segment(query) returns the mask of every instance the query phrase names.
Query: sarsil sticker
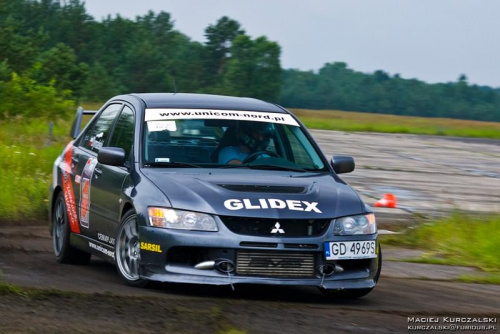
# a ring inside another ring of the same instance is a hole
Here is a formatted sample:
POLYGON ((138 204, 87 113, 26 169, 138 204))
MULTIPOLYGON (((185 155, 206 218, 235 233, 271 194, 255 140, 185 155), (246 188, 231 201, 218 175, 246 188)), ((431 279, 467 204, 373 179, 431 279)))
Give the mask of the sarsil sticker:
POLYGON ((86 163, 81 176, 80 191, 80 224, 82 227, 89 228, 89 218, 90 196, 90 192, 91 182, 94 170, 97 163, 97 159, 93 158, 89 158, 86 163))
POLYGON ((174 119, 213 119, 236 120, 252 121, 272 123, 283 124, 295 126, 300 126, 297 122, 290 114, 284 113, 263 112, 247 111, 223 110, 195 109, 146 109, 145 122, 174 119))
POLYGON ((160 245, 156 244, 149 243, 145 242, 141 242, 140 245, 141 250, 143 250, 160 253, 162 252, 160 245))
POLYGON ((244 209, 251 210, 274 209, 286 209, 294 211, 314 212, 318 213, 322 213, 317 207, 319 202, 313 202, 294 200, 266 199, 258 199, 254 200, 246 199, 229 199, 224 202, 224 206, 229 210, 239 210, 244 209))

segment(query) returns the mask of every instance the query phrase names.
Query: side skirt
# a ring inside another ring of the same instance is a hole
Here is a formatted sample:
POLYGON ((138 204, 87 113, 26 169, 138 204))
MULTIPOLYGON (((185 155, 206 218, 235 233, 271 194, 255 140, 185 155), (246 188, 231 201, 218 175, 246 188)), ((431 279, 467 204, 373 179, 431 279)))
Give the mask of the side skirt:
POLYGON ((115 251, 113 247, 104 243, 100 241, 95 240, 82 235, 78 234, 71 233, 70 238, 70 244, 74 247, 81 250, 104 259, 111 263, 115 263, 115 251))

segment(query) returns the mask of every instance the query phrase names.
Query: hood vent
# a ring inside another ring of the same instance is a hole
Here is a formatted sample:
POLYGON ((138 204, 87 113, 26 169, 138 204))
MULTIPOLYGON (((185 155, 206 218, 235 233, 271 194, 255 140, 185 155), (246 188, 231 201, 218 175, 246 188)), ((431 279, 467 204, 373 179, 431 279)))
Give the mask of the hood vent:
POLYGON ((287 194, 295 194, 306 193, 306 187, 288 186, 276 186, 254 185, 246 185, 224 184, 219 184, 219 186, 231 191, 242 192, 268 193, 287 194))

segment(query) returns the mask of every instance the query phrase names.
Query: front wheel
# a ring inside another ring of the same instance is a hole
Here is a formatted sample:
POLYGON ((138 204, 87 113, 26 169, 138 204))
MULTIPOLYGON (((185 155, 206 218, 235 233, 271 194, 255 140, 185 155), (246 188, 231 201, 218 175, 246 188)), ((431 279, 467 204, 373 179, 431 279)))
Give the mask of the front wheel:
POLYGON ((145 285, 147 281, 141 278, 139 273, 140 259, 140 241, 138 231, 137 216, 134 211, 128 211, 122 219, 116 240, 115 255, 116 263, 120 277, 130 286, 141 287, 145 285))
POLYGON ((61 192, 57 195, 52 216, 52 230, 53 248, 57 261, 61 263, 74 264, 88 264, 92 255, 82 251, 71 246, 70 241, 70 227, 63 193, 61 192))
MULTIPOLYGON (((351 289, 339 290, 330 289, 318 288, 322 294, 328 297, 342 299, 355 299, 360 298, 370 293, 374 288, 355 289, 351 289)), ((382 251, 379 243, 378 266, 377 271, 373 280, 377 283, 380 277, 381 270, 382 266, 382 251)))

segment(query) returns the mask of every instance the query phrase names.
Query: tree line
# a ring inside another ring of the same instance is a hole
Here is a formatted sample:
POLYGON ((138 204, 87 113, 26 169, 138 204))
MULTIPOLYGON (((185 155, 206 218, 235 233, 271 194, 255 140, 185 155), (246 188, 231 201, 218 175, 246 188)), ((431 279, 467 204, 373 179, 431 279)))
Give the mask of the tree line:
POLYGON ((468 84, 466 75, 461 75, 456 82, 430 84, 414 79, 404 79, 397 75, 392 76, 381 70, 376 71, 372 74, 361 73, 348 68, 346 62, 326 63, 317 73, 295 70, 285 70, 283 74, 282 89, 279 100, 280 103, 298 108, 319 109, 333 109, 425 117, 439 117, 491 121, 500 121, 500 90, 489 87, 468 84))
POLYGON ((281 68, 279 44, 269 40, 264 36, 256 38, 249 36, 237 21, 224 16, 205 29, 206 42, 202 43, 194 41, 174 27, 174 22, 170 14, 163 11, 156 13, 151 11, 132 20, 117 15, 98 21, 88 14, 81 0, 0 0, 0 115, 24 113, 45 113, 39 107, 35 110, 31 103, 46 103, 45 114, 58 116, 68 105, 67 100, 84 101, 104 101, 117 94, 132 92, 190 92, 254 97, 293 108, 335 109, 407 115, 500 121, 500 90, 468 84, 466 76, 461 76, 455 83, 429 84, 415 79, 409 80, 380 71, 373 73, 356 72, 340 62, 326 64, 317 72, 281 68))

